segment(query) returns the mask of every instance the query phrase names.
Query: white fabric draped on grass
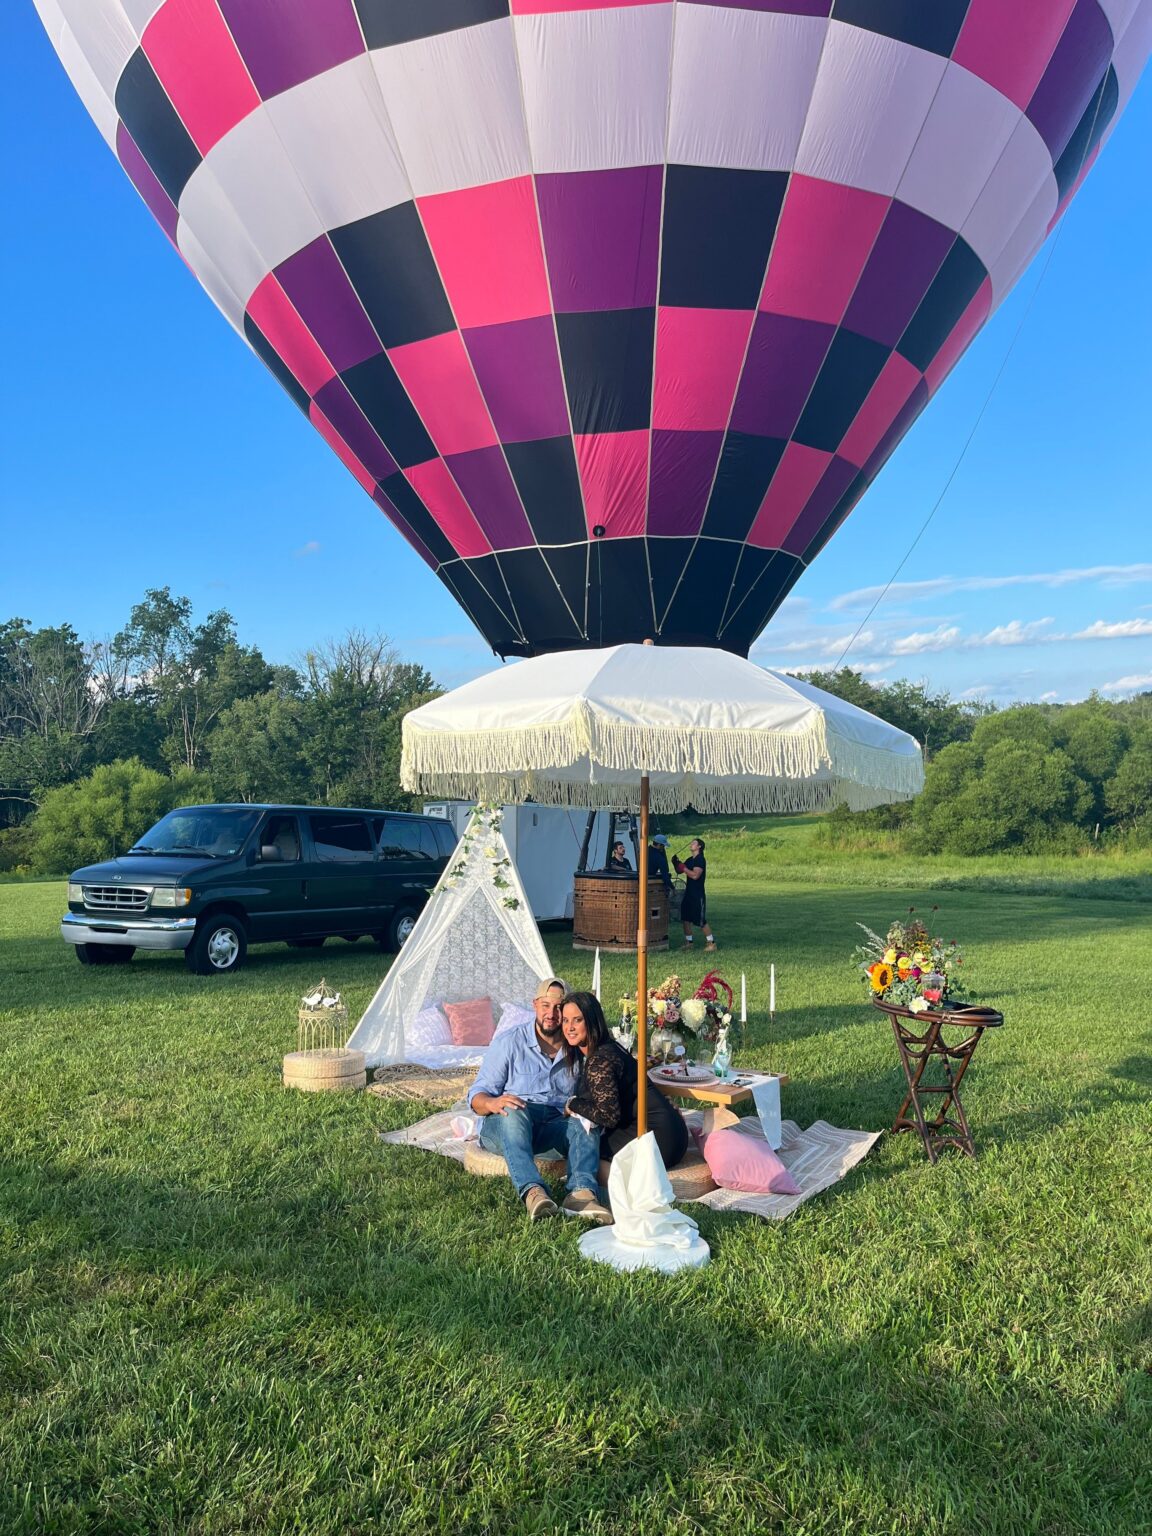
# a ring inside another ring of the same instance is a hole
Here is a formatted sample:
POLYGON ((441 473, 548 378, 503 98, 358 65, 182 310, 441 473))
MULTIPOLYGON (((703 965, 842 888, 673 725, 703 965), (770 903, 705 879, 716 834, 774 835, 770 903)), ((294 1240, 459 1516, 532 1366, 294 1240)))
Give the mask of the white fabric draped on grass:
POLYGON ((618 806, 633 801, 639 773, 649 774, 652 810, 669 814, 692 805, 698 812, 775 813, 826 811, 843 802, 856 811, 914 797, 924 785, 921 752, 914 738, 831 694, 718 649, 629 645, 562 653, 506 665, 411 712, 404 720, 402 778, 405 788, 434 797, 581 806, 618 806))
POLYGON ((426 1004, 490 997, 496 1025, 505 1003, 529 1004, 541 979, 551 974, 547 953, 501 830, 499 811, 477 806, 460 843, 405 944, 349 1040, 348 1047, 364 1052, 370 1068, 409 1061, 431 1068, 478 1065, 484 1047, 414 1044, 406 1033, 426 1004))

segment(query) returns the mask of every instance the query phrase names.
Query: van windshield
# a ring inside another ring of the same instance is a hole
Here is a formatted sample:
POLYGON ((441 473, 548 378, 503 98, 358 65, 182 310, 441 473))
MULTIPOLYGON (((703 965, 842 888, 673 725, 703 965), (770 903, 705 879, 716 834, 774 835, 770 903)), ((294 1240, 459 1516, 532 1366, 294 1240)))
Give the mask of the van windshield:
POLYGON ((169 813, 139 839, 129 851, 138 854, 192 855, 225 858, 233 856, 239 852, 261 813, 255 809, 231 807, 198 807, 177 809, 169 813))

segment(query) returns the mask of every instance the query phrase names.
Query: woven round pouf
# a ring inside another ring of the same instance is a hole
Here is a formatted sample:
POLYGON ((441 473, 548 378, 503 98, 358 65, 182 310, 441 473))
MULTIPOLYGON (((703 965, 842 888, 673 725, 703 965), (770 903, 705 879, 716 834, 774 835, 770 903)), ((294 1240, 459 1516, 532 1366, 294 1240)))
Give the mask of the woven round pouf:
MULTIPOLYGON (((495 1177, 508 1176, 508 1167, 504 1158, 480 1146, 478 1142, 469 1142, 465 1148, 464 1168, 470 1173, 484 1177, 495 1177)), ((567 1169, 566 1160, 547 1154, 540 1154, 534 1159, 543 1177, 557 1179, 565 1176, 567 1169)))
POLYGON ((310 1092, 339 1091, 356 1091, 364 1088, 366 1083, 365 1057, 362 1052, 337 1048, 291 1052, 284 1057, 282 1079, 284 1086, 310 1092))
MULTIPOLYGON (((672 1186, 674 1201, 688 1201, 696 1199, 718 1187, 701 1152, 691 1143, 683 1158, 675 1168, 665 1170, 672 1186)), ((600 1164, 599 1177, 601 1185, 607 1189, 611 1167, 611 1161, 602 1160, 600 1164)))

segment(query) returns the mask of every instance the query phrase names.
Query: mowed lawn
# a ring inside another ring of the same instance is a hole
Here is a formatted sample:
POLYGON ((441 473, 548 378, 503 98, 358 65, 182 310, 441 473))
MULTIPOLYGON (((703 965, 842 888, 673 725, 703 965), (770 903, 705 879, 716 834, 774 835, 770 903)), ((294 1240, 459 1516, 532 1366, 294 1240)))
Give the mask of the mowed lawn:
MULTIPOLYGON (((938 1533, 1136 1533, 1152 1529, 1152 916, 1146 875, 1099 865, 1094 879, 988 860, 941 892, 929 864, 901 863, 906 886, 880 889, 864 864, 781 870, 733 850, 714 860, 709 899, 728 979, 747 971, 754 1022, 737 1061, 789 1071, 788 1117, 882 1129, 903 1092, 892 1039, 849 969, 858 918, 880 928, 907 908, 941 902, 940 927, 965 943, 974 993, 1004 1009, 1006 1029, 985 1038, 964 1089, 981 1156, 929 1165, 917 1140, 885 1137, 850 1177, 778 1226, 694 1208, 715 1256, 710 1268, 676 1277, 623 1276, 580 1261, 574 1224, 529 1225, 504 1182, 472 1179, 444 1160, 379 1143, 378 1132, 420 1117, 417 1105, 283 1091, 278 1060, 295 1042, 296 1000, 323 973, 360 1011, 388 963, 367 941, 306 953, 257 948, 241 976, 217 981, 188 975, 179 956, 141 956, 129 969, 82 969, 56 935, 62 884, 0 886, 0 1532, 53 1533, 641 1532, 938 1533), (768 962, 777 963, 780 1009, 770 1041, 765 1018, 768 962)), ((547 941, 559 974, 586 985, 592 960, 555 933, 547 941)), ((706 958, 675 950, 652 964, 698 981, 706 958)), ((605 997, 616 997, 634 973, 618 956, 605 963, 605 997)))

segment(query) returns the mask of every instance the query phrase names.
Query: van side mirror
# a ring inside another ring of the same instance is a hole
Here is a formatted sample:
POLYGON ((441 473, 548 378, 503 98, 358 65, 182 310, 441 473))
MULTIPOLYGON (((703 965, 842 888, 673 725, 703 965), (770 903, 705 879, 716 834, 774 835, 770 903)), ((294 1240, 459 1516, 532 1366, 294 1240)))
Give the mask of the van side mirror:
POLYGON ((274 844, 269 845, 261 845, 259 852, 259 858, 260 862, 282 862, 282 853, 279 847, 274 844))

